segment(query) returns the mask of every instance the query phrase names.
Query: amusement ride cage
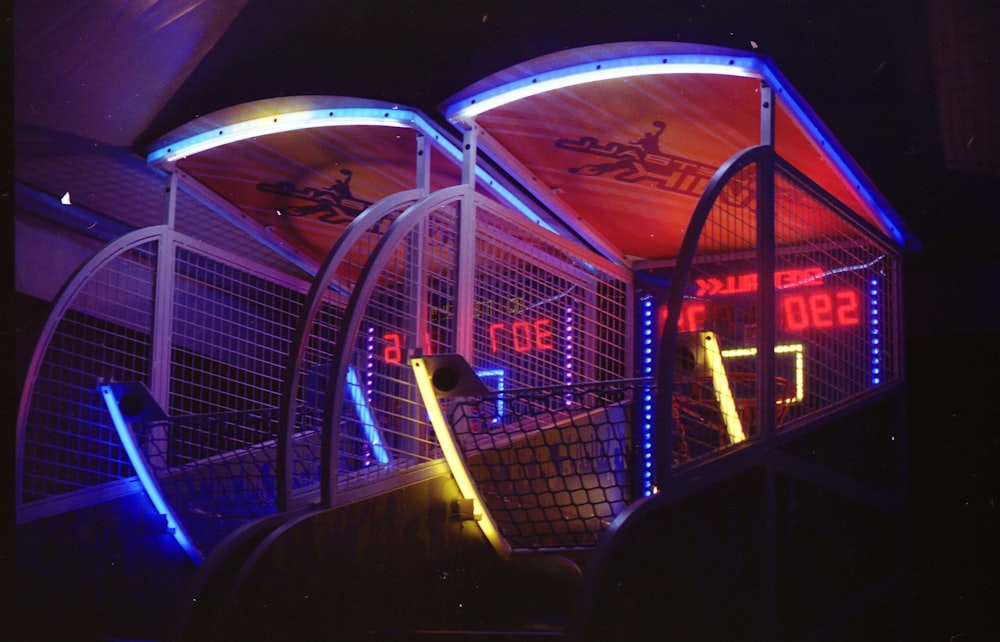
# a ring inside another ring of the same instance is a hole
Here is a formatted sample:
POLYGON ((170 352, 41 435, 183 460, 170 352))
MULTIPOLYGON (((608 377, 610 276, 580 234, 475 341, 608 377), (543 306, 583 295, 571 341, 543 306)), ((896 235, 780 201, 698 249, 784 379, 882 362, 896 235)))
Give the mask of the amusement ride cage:
POLYGON ((413 109, 353 99, 310 97, 274 99, 223 110, 178 129, 154 145, 148 163, 169 176, 166 224, 129 233, 104 248, 65 288, 39 341, 23 395, 17 435, 17 513, 22 523, 145 488, 190 556, 199 561, 230 533, 256 518, 314 504, 331 508, 450 471, 496 552, 590 550, 631 503, 675 487, 731 453, 764 450, 892 388, 900 381, 900 248, 903 239, 895 216, 775 68, 760 56, 684 45, 637 43, 563 52, 499 73, 447 101, 444 117, 464 132, 461 143, 413 109), (225 251, 199 234, 192 217, 214 214, 233 224, 253 250, 225 251))

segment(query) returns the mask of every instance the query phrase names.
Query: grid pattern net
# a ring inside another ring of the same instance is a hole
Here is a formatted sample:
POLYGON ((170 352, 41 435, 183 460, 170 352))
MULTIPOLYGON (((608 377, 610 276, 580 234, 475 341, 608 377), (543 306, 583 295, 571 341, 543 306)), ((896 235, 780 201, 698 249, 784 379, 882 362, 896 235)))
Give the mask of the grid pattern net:
POLYGON ((197 547, 203 551, 209 550, 235 529, 251 519, 276 512, 275 432, 278 416, 278 409, 267 408, 205 415, 172 417, 166 421, 130 425, 163 494, 197 547), (178 447, 186 448, 183 457, 178 456, 178 447))
MULTIPOLYGON (((775 420, 779 429, 816 417, 897 376, 896 367, 896 261, 892 254, 856 221, 856 217, 808 181, 779 163, 775 183, 775 420)), ((725 187, 712 209, 700 237, 679 316, 672 419, 673 463, 680 465, 758 435, 757 272, 754 189, 755 166, 742 169, 725 187)))
POLYGON ((467 466, 486 507, 501 533, 514 549, 526 550, 591 548, 629 500, 629 435, 631 399, 639 383, 619 381, 507 392, 447 402, 449 419, 467 466))
POLYGON ((98 378, 148 383, 150 366, 154 281, 157 245, 154 241, 126 250, 100 267, 77 292, 55 327, 41 357, 27 405, 20 452, 22 467, 20 505, 133 476, 134 472, 121 445, 97 388, 98 378))
POLYGON ((340 430, 340 455, 338 477, 341 484, 355 477, 374 480, 440 457, 440 451, 418 393, 408 361, 409 354, 418 349, 426 354, 449 351, 454 345, 454 320, 451 307, 456 295, 456 242, 458 203, 451 203, 432 211, 394 247, 384 248, 386 262, 378 274, 372 292, 366 301, 352 348, 340 430))
MULTIPOLYGON (((570 253, 521 221, 496 213, 481 211, 477 225, 474 312, 474 365, 487 385, 496 388, 522 388, 620 380, 627 376, 629 354, 627 332, 629 314, 628 283, 593 266, 597 264, 570 253)), ((572 405, 568 396, 566 400, 551 399, 552 410, 572 405)))
POLYGON ((786 420, 802 418, 822 412, 895 377, 895 356, 896 262, 891 253, 871 235, 852 223, 849 214, 804 181, 789 173, 778 171, 776 178, 775 228, 777 245, 776 284, 777 344, 795 347, 792 351, 776 355, 777 363, 785 362, 785 369, 794 367, 793 359, 801 354, 801 371, 797 372, 798 389, 790 394, 786 420))
POLYGON ((170 420, 132 427, 163 492, 197 545, 205 551, 238 526, 252 518, 277 511, 276 482, 277 409, 283 380, 285 358, 304 297, 305 283, 257 269, 250 264, 206 253, 178 241, 174 258, 171 314, 169 395, 165 410, 170 420))
POLYGON ((691 267, 684 299, 678 318, 678 337, 673 395, 673 418, 672 451, 674 464, 681 464, 734 444, 756 434, 757 428, 752 411, 755 388, 753 380, 726 378, 721 370, 725 367, 715 356, 723 349, 737 347, 753 348, 756 344, 757 310, 755 296, 731 298, 732 291, 755 290, 757 264, 756 243, 756 166, 749 165, 738 172, 723 189, 708 216, 698 241, 697 255, 691 267))
MULTIPOLYGON (((364 266, 388 228, 406 207, 401 207, 370 223, 367 230, 357 238, 344 257, 334 268, 328 282, 328 292, 308 331, 304 356, 299 366, 301 374, 295 400, 296 410, 291 452, 293 489, 299 493, 317 491, 320 482, 322 433, 327 410, 326 397, 328 391, 330 372, 337 354, 336 336, 345 318, 346 295, 354 289, 364 266)), ((373 448, 368 438, 374 432, 356 428, 346 440, 341 438, 338 461, 338 483, 342 486, 371 480, 371 465, 382 451, 373 448)), ((364 368, 352 367, 349 380, 370 388, 374 383, 372 365, 366 362, 364 368)), ((342 423, 355 412, 354 395, 358 389, 352 385, 344 394, 340 431, 343 436, 349 431, 342 423)), ((369 348, 369 356, 374 356, 374 346, 367 343, 367 329, 365 346, 369 348)))

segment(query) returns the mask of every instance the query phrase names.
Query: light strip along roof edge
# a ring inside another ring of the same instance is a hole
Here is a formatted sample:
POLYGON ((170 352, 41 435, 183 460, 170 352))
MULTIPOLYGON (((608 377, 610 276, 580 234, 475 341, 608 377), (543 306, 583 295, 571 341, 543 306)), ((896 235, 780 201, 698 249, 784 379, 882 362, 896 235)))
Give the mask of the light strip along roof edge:
POLYGON ((409 128, 426 135, 442 146, 455 146, 453 141, 442 142, 445 135, 414 109, 390 103, 339 97, 299 96, 255 101, 223 109, 198 118, 178 128, 155 142, 147 156, 147 164, 161 168, 183 158, 205 151, 252 138, 303 129, 336 126, 366 125, 409 128), (270 112, 260 116, 261 111, 270 112))
MULTIPOLYGON (((201 152, 257 137, 311 128, 363 125, 408 128, 416 131, 458 163, 462 162, 463 150, 455 137, 442 129, 417 109, 392 103, 339 96, 291 96, 249 102, 219 110, 193 120, 158 139, 150 146, 146 161, 149 166, 166 172, 177 161, 201 152), (259 115, 266 105, 270 113, 259 115), (280 110, 283 105, 289 106, 287 111, 280 110)), ((476 165, 476 178, 530 220, 559 235, 559 230, 548 220, 551 216, 538 205, 515 193, 499 176, 491 175, 482 166, 476 165)))
POLYGON ((498 72, 472 85, 448 99, 439 107, 447 120, 459 128, 472 129, 478 115, 524 98, 571 86, 604 80, 649 75, 695 73, 757 78, 768 83, 802 129, 812 136, 820 148, 828 150, 832 164, 881 219, 893 240, 903 246, 910 237, 898 215, 868 177, 768 57, 756 53, 688 43, 664 42, 625 42, 591 46, 545 55, 498 72))

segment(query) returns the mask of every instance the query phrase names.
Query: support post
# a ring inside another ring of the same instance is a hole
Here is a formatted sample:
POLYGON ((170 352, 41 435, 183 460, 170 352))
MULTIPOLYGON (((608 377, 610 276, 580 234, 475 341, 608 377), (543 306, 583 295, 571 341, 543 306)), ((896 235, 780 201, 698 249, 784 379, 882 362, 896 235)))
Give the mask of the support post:
POLYGON ((774 276, 775 268, 775 224, 774 191, 775 169, 773 148, 774 144, 774 114, 773 91, 767 83, 761 83, 761 144, 769 149, 770 153, 765 154, 757 163, 756 193, 757 217, 756 225, 757 279, 757 368, 756 417, 758 434, 767 440, 775 434, 775 407, 776 399, 775 366, 776 321, 775 308, 776 304, 774 276))
MULTIPOLYGON (((775 177, 774 142, 775 109, 772 88, 765 82, 761 82, 761 145, 769 149, 757 164, 757 243, 757 369, 756 414, 758 437, 770 441, 776 433, 776 384, 775 380, 776 306, 774 273, 776 268, 774 183, 775 177)), ((764 527, 765 564, 764 573, 765 606, 763 640, 776 641, 778 628, 777 588, 777 506, 775 469, 771 458, 766 457, 764 467, 764 492, 765 496, 764 527)))
POLYGON ((475 170, 477 150, 477 129, 475 125, 464 133, 463 146, 462 179, 465 191, 460 203, 458 235, 455 315, 455 342, 454 351, 464 357, 470 363, 474 363, 473 354, 473 314, 475 290, 476 209, 474 196, 475 192, 475 170))
MULTIPOLYGON (((172 336, 175 275, 175 247, 174 228, 176 216, 176 196, 178 181, 175 173, 170 173, 166 186, 166 203, 165 222, 169 230, 161 236, 157 249, 157 260, 154 278, 154 294, 151 336, 152 344, 149 389, 154 400, 169 413, 172 336)), ((158 449, 152 448, 148 454, 154 470, 167 464, 163 459, 166 448, 158 449)), ((165 443, 167 438, 165 425, 155 426, 150 443, 165 443)))

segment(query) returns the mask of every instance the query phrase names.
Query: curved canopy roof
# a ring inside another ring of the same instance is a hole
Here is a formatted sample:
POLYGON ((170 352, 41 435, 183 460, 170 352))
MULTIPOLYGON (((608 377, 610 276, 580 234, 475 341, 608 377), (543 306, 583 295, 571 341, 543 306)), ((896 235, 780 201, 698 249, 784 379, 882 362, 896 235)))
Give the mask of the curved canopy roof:
POLYGON ((478 128, 478 147, 497 162, 534 195, 606 253, 622 260, 675 257, 694 206, 715 170, 737 151, 761 143, 761 86, 770 86, 776 105, 774 138, 777 153, 898 244, 903 242, 902 228, 894 212, 831 134, 768 59, 747 52, 679 43, 638 42, 603 45, 569 50, 531 60, 489 76, 447 100, 441 108, 450 122, 465 129, 478 128))
MULTIPOLYGON (((174 172, 208 189, 210 199, 223 206, 249 231, 272 236, 303 254, 314 264, 319 264, 346 226, 368 206, 390 195, 410 190, 431 191, 462 183, 462 150, 454 138, 414 109, 389 103, 344 97, 298 96, 256 101, 220 110, 175 129, 152 145, 147 160, 151 166, 174 172)), ((480 187, 538 221, 540 209, 515 196, 500 179, 478 168, 480 187)))
MULTIPOLYGON (((779 154, 891 240, 903 244, 902 226, 896 215, 859 168, 768 59, 750 53, 688 44, 646 42, 603 45, 569 50, 528 61, 485 78, 443 103, 442 110, 450 124, 476 132, 477 147, 514 179, 509 183, 477 164, 477 187, 548 227, 569 229, 614 261, 671 259, 677 254, 692 211, 713 174, 733 154, 762 142, 762 87, 768 87, 775 106, 774 143, 779 154), (527 191, 549 210, 528 202, 527 191)), ((209 114, 179 128, 155 142, 147 159, 151 166, 176 171, 207 189, 250 232, 273 237, 318 264, 349 222, 372 202, 413 188, 432 191, 462 182, 462 147, 454 137, 413 108, 369 100, 335 97, 301 96, 256 101, 209 114)))

